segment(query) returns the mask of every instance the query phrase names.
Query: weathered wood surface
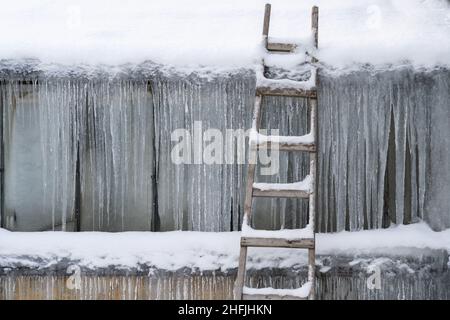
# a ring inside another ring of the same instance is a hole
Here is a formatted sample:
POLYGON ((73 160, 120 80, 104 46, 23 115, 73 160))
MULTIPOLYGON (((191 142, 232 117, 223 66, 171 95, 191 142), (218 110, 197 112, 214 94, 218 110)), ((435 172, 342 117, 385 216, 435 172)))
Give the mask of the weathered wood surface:
POLYGON ((296 88, 288 87, 273 87, 263 86, 259 86, 256 88, 257 94, 261 95, 272 96, 283 96, 296 97, 313 98, 317 98, 317 90, 313 89, 314 90, 308 90, 296 88))
MULTIPOLYGON (((314 300, 315 296, 315 248, 310 248, 308 251, 308 282, 309 280, 312 284, 312 285, 310 289, 309 298, 310 300, 314 300)), ((315 238, 314 241, 315 243, 315 238)))
MULTIPOLYGON (((253 148, 249 148, 249 153, 248 162, 249 160, 247 176, 246 193, 244 204, 244 214, 247 219, 250 219, 251 212, 252 206, 252 193, 255 173, 257 157, 257 150, 253 148)), ((258 132, 260 126, 261 116, 262 97, 257 95, 255 98, 254 110, 252 124, 252 128, 258 132)))
POLYGON ((290 198, 309 198, 310 195, 308 191, 302 190, 293 190, 295 189, 289 190, 261 190, 257 188, 253 188, 253 196, 256 197, 269 197, 290 198))
MULTIPOLYGON (((250 221, 251 212, 252 208, 253 196, 253 186, 256 166, 257 154, 257 150, 250 148, 249 151, 249 160, 247 177, 246 192, 244 204, 244 216, 247 221, 250 221)), ((247 247, 242 247, 241 245, 239 258, 238 273, 236 279, 234 290, 234 298, 238 300, 242 300, 242 292, 244 284, 245 278, 246 267, 247 251, 247 247)), ((257 95, 255 98, 254 110, 252 122, 252 129, 258 131, 260 126, 261 116, 262 96, 257 95)))
POLYGON ((234 290, 234 299, 239 300, 243 299, 242 298, 243 290, 245 279, 246 266, 247 254, 247 247, 242 247, 241 245, 240 252, 239 260, 238 273, 236 279, 234 290))
POLYGON ((269 31, 270 20, 271 12, 271 5, 267 3, 265 6, 264 18, 263 23, 263 36, 268 37, 269 31))
POLYGON ((311 21, 311 26, 313 38, 313 43, 316 49, 317 47, 318 49, 318 8, 317 6, 313 6, 312 8, 311 21))
POLYGON ((305 300, 307 299, 295 296, 287 295, 277 295, 259 294, 243 294, 243 300, 305 300))
POLYGON ((267 238, 245 237, 241 237, 241 247, 267 247, 290 248, 294 248, 305 249, 314 248, 315 243, 314 239, 297 239, 293 240, 272 238, 267 238))
POLYGON ((267 50, 271 51, 282 52, 293 52, 296 48, 297 47, 295 44, 287 43, 282 43, 268 42, 267 45, 267 50))
POLYGON ((297 151, 314 152, 316 151, 316 147, 314 143, 310 143, 306 144, 307 143, 291 144, 282 143, 268 142, 262 142, 252 146, 252 148, 257 149, 276 149, 282 151, 297 151))

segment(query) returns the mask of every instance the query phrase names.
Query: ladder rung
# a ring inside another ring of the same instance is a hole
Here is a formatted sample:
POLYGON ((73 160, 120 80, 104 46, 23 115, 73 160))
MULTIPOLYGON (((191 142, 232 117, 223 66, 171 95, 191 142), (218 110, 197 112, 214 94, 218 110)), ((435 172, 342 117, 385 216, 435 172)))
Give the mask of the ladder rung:
POLYGON ((305 179, 299 182, 289 183, 253 183, 253 191, 252 195, 256 197, 289 197, 308 198, 310 195, 311 180, 309 174, 305 179))
POLYGON ((258 95, 273 96, 279 96, 298 97, 311 98, 316 99, 317 97, 317 90, 315 89, 308 89, 310 90, 298 88, 284 87, 273 87, 263 86, 259 86, 256 88, 256 92, 258 95))
POLYGON ((272 142, 268 141, 270 142, 262 142, 254 144, 251 145, 252 148, 261 149, 276 149, 282 151, 301 151, 314 152, 316 151, 316 147, 314 143, 280 143, 272 142))
POLYGON ((290 198, 307 198, 311 195, 308 191, 302 190, 262 190, 253 188, 253 196, 256 197, 269 197, 290 198))
POLYGON ((314 248, 314 238, 296 239, 292 239, 270 238, 243 237, 241 237, 241 246, 246 247, 267 247, 290 248, 299 248, 310 249, 314 248))
POLYGON ((302 298, 304 297, 300 297, 288 295, 280 296, 280 295, 260 294, 243 294, 242 296, 242 300, 307 300, 308 298, 309 297, 302 298))
POLYGON ((267 44, 267 50, 272 51, 286 52, 290 52, 294 51, 297 46, 295 44, 287 43, 278 43, 270 42, 268 43, 267 44))
MULTIPOLYGON (((308 223, 304 228, 300 229, 292 229, 270 230, 253 229, 248 223, 247 219, 244 219, 242 226, 242 230, 241 237, 248 239, 257 239, 254 241, 259 241, 265 243, 271 243, 275 240, 281 240, 283 245, 286 241, 290 243, 299 241, 312 239, 314 242, 314 233, 312 228, 308 223), (270 241, 263 240, 268 238, 270 241)), ((253 240, 249 240, 253 242, 253 240)))
POLYGON ((259 300, 263 299, 276 300, 300 300, 307 299, 310 293, 312 284, 309 280, 299 288, 295 289, 285 289, 263 288, 257 288, 243 287, 243 300, 259 300))
POLYGON ((315 149, 314 139, 312 135, 308 134, 301 136, 282 136, 264 135, 254 131, 250 135, 250 147, 258 149, 277 149, 287 151, 306 151, 315 152, 316 148, 315 149))
POLYGON ((300 97, 317 99, 316 79, 317 71, 316 66, 310 65, 303 71, 310 73, 308 79, 299 81, 290 79, 274 79, 266 78, 264 74, 264 66, 261 67, 257 70, 256 95, 277 96, 281 96, 300 97))

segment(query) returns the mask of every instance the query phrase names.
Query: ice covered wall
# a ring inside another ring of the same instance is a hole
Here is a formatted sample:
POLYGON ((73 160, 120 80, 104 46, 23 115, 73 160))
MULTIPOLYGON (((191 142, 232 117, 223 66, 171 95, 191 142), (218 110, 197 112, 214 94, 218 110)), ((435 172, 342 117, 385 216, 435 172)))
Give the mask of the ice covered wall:
POLYGON ((430 81, 433 87, 430 91, 429 97, 432 102, 429 102, 430 108, 429 123, 430 127, 430 158, 428 164, 429 170, 426 175, 428 191, 426 193, 425 207, 424 212, 425 218, 433 228, 440 230, 450 227, 450 203, 449 199, 450 189, 450 144, 449 140, 450 132, 450 76, 448 70, 447 72, 435 74, 430 81))
POLYGON ((70 78, 43 78, 38 81, 5 81, 2 85, 2 104, 4 115, 4 201, 3 226, 12 230, 34 231, 41 230, 91 230, 112 231, 135 230, 154 230, 153 205, 154 168, 153 147, 153 110, 147 81, 107 80, 74 80, 70 78))
MULTIPOLYGON (((249 129, 253 104, 255 80, 252 72, 244 71, 206 78, 193 75, 178 75, 159 73, 131 78, 102 76, 97 78, 45 77, 36 82, 3 81, 1 88, 4 128, 5 197, 3 219, 3 226, 15 230, 63 229, 65 220, 67 229, 114 231, 133 230, 179 230, 223 231, 238 230, 242 216, 246 165, 235 162, 216 164, 199 163, 173 164, 170 154, 177 141, 172 141, 171 135, 174 129, 185 129, 194 137, 195 126, 201 121, 201 134, 210 128, 217 129, 225 138, 227 129, 249 129)), ((388 226, 391 222, 408 223, 424 218, 436 231, 450 227, 449 186, 450 74, 447 69, 423 72, 407 68, 400 68, 389 71, 361 71, 338 75, 322 72, 319 89, 319 193, 317 229, 323 231, 355 230, 388 226)), ((258 228, 300 227, 306 224, 307 201, 294 199, 255 199, 255 223, 258 228)), ((302 99, 284 98, 266 98, 262 128, 279 129, 281 135, 304 133, 308 131, 306 105, 302 99)), ((308 168, 304 153, 280 153, 278 174, 270 176, 257 175, 259 181, 298 181, 306 175, 308 168)))
POLYGON ((36 81, 8 81, 2 83, 1 98, 1 103, 3 114, 4 186, 4 226, 13 230, 25 230, 30 231, 51 229, 53 228, 66 230, 66 223, 69 230, 74 228, 75 179, 77 123, 77 106, 80 102, 81 95, 79 91, 84 89, 75 81, 54 81, 50 80, 38 85, 36 81))
MULTIPOLYGON (((210 81, 196 77, 186 79, 170 76, 159 76, 151 82, 153 95, 156 131, 155 140, 157 183, 157 205, 160 224, 160 230, 188 230, 221 231, 236 230, 239 224, 239 218, 244 197, 243 180, 246 172, 244 166, 236 163, 224 164, 224 154, 217 163, 209 164, 204 162, 202 150, 198 150, 198 141, 204 147, 203 134, 208 129, 217 129, 225 136, 225 129, 244 129, 249 126, 251 114, 252 93, 254 89, 254 80, 251 74, 245 73, 228 77, 220 77, 210 81), (171 134, 175 129, 185 129, 190 138, 187 142, 190 146, 190 160, 183 164, 174 164, 171 157, 171 150, 179 141, 172 141, 171 134)), ((238 159, 236 154, 232 159, 238 159)))
POLYGON ((434 229, 441 230, 450 227, 450 205, 448 199, 450 188, 449 138, 450 130, 450 74, 448 70, 440 69, 430 72, 420 72, 407 68, 381 72, 360 71, 336 77, 324 75, 320 78, 319 95, 319 196, 317 226, 320 231, 352 230, 384 227, 392 223, 410 223, 424 218, 434 229))
POLYGON ((80 107, 77 122, 80 127, 79 144, 80 191, 80 230, 118 231, 129 230, 155 230, 154 205, 155 180, 154 163, 154 133, 152 96, 147 81, 143 80, 109 80, 101 80, 89 81, 83 84, 86 89, 86 100, 80 107))

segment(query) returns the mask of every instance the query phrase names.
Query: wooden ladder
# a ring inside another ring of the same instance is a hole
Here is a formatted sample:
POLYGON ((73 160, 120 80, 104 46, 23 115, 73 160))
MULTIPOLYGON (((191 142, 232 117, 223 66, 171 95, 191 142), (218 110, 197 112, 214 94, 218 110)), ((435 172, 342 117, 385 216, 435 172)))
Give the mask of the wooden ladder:
MULTIPOLYGON (((314 299, 315 291, 315 241, 314 226, 316 182, 316 110, 317 106, 316 71, 314 64, 317 60, 312 54, 307 53, 312 71, 310 79, 304 83, 290 80, 284 81, 267 79, 264 75, 264 60, 257 76, 256 94, 252 125, 249 142, 249 159, 243 222, 240 244, 240 252, 238 272, 234 292, 235 299, 314 299), (296 289, 250 288, 244 286, 245 280, 247 253, 247 247, 299 248, 308 250, 308 273, 307 282, 301 287, 296 289), (261 114, 261 107, 265 96, 278 96, 301 97, 306 98, 310 109, 310 132, 306 135, 298 137, 288 136, 264 136, 259 133, 261 114), (268 231, 251 229, 250 225, 253 197, 309 198, 309 220, 307 225, 304 229, 268 231), (257 151, 262 148, 289 151, 302 151, 309 152, 310 158, 310 174, 301 182, 281 184, 274 183, 264 184, 254 182, 257 157, 257 151)), ((271 5, 266 3, 263 28, 263 41, 267 54, 284 54, 292 52, 297 48, 296 44, 288 43, 271 43, 268 36, 270 19, 271 5)), ((312 23, 313 47, 318 48, 318 7, 313 6, 312 11, 312 23)))

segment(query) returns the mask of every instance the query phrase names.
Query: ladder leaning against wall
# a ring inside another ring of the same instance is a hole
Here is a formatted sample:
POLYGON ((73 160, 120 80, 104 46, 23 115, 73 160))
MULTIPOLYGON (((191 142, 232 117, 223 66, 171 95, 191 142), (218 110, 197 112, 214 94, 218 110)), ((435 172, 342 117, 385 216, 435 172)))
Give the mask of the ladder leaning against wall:
MULTIPOLYGON (((307 81, 275 80, 266 78, 264 74, 265 67, 264 59, 257 73, 256 93, 252 125, 249 142, 249 159, 243 222, 240 243, 240 249, 239 264, 234 295, 236 299, 314 299, 315 289, 315 239, 314 228, 316 181, 316 132, 317 94, 316 69, 315 64, 318 60, 310 53, 306 52, 307 61, 304 61, 310 69, 310 77, 307 81), (308 250, 308 274, 307 281, 300 288, 294 289, 250 288, 245 286, 247 251, 248 247, 296 248, 308 250), (258 132, 260 125, 262 104, 265 96, 281 96, 306 98, 310 109, 310 132, 303 136, 277 136, 263 135, 258 132), (252 203, 254 197, 305 198, 309 199, 309 218, 308 223, 304 229, 269 231, 252 229, 251 224, 252 203), (257 158, 257 150, 262 149, 277 149, 281 151, 298 151, 309 152, 310 158, 310 174, 299 182, 281 184, 275 183, 254 183, 257 158)), ((288 54, 293 52, 297 49, 297 44, 270 42, 268 36, 270 19, 271 5, 266 3, 263 28, 263 41, 266 51, 266 55, 277 54, 288 54)), ((313 47, 318 48, 318 7, 313 6, 311 20, 313 47)))

